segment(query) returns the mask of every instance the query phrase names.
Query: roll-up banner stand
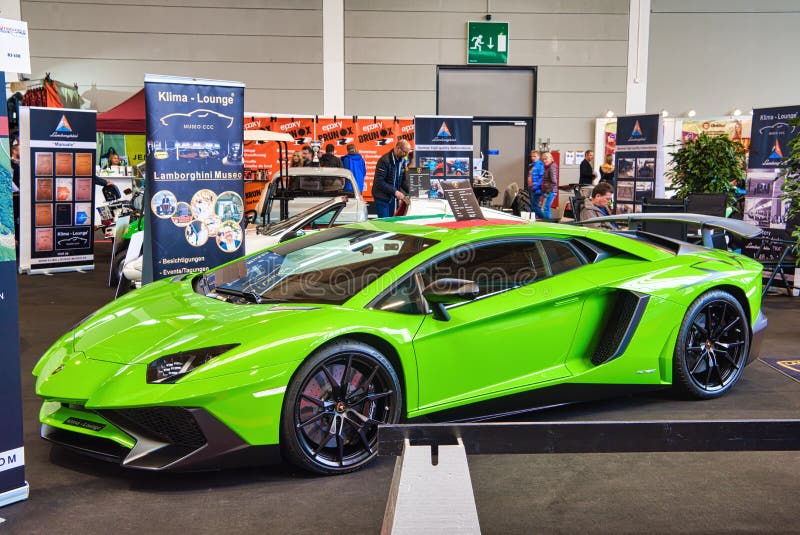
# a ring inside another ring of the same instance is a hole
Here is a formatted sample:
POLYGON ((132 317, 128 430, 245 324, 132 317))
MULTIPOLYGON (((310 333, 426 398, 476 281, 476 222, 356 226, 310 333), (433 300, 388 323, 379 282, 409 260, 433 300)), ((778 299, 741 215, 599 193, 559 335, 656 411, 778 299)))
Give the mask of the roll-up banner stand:
POLYGON ((20 253, 19 272, 33 274, 94 269, 93 242, 93 217, 95 189, 92 180, 95 169, 96 145, 96 112, 91 110, 58 109, 29 107, 21 107, 20 112, 20 215, 20 253))
MULTIPOLYGON (((12 203, 12 180, 8 134, 8 124, 6 107, 1 105, 0 110, 0 338, 3 342, 3 350, 0 354, 0 405, 3 409, 0 418, 0 506, 26 499, 28 495, 28 486, 24 478, 24 461, 19 350, 18 311, 15 259, 14 217, 12 203)), ((0 87, 5 87, 5 74, 0 70, 0 87)))
POLYGON ((237 82, 145 75, 147 176, 147 193, 143 275, 144 282, 212 268, 244 255, 243 122, 244 83, 237 82))
POLYGON ((616 152, 616 174, 615 211, 618 215, 641 211, 641 206, 644 199, 653 197, 664 198, 663 167, 663 159, 660 154, 662 143, 662 127, 660 114, 647 115, 622 116, 617 119, 616 152))
MULTIPOLYGON (((744 221, 752 223, 762 228, 763 232, 762 236, 785 240, 792 240, 791 231, 786 229, 789 201, 780 199, 784 180, 785 160, 790 154, 789 142, 799 134, 800 130, 791 123, 800 116, 800 105, 768 108, 754 109, 753 114, 748 164, 746 194, 744 205, 744 221)), ((746 243, 743 248, 743 254, 753 257, 759 252, 760 240, 754 240, 746 243)), ((780 249, 774 251, 770 250, 762 250, 760 260, 777 260, 781 253, 780 249)), ((800 273, 797 269, 792 273, 788 273, 787 280, 791 283, 798 280, 800 273)), ((791 253, 786 259, 787 264, 795 261, 795 255, 791 253)))
POLYGON ((429 168, 431 172, 431 197, 444 195, 438 184, 440 180, 459 178, 465 178, 472 182, 473 157, 472 116, 416 116, 414 129, 415 143, 415 166, 429 168))

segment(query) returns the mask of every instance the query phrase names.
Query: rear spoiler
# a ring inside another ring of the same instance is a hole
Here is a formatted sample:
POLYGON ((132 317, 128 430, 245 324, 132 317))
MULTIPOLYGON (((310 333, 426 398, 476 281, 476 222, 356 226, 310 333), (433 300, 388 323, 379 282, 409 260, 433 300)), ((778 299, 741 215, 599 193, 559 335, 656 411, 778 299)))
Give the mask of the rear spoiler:
POLYGON ((712 249, 712 234, 714 230, 722 230, 743 238, 755 238, 762 234, 762 229, 754 225, 735 219, 688 213, 632 213, 630 214, 616 215, 592 218, 575 223, 579 225, 584 225, 603 222, 626 223, 630 229, 639 229, 642 222, 653 221, 681 223, 699 227, 703 238, 703 245, 712 249))

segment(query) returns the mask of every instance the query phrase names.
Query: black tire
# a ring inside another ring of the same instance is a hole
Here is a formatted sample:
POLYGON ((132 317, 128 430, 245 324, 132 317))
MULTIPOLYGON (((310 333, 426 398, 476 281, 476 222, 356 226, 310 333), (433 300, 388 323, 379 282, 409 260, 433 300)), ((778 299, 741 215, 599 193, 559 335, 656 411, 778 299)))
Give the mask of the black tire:
POLYGON ((709 399, 719 397, 732 388, 741 376, 748 355, 750 342, 750 333, 747 317, 741 304, 729 293, 719 290, 713 290, 700 295, 688 309, 681 326, 676 343, 673 362, 673 386, 678 393, 696 399, 709 399))
POLYGON ((400 380, 388 360, 375 348, 354 340, 341 340, 320 348, 302 364, 288 386, 284 400, 281 421, 281 446, 284 457, 293 465, 317 474, 331 475, 348 473, 359 469, 371 461, 377 454, 377 423, 398 423, 402 410, 402 393, 400 380), (348 380, 343 382, 346 373, 348 380))

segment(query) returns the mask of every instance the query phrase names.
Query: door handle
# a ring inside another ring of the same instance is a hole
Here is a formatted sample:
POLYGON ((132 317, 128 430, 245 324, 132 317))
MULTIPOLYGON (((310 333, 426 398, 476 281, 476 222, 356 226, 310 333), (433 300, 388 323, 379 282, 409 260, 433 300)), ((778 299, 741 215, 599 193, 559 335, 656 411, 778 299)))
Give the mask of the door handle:
POLYGON ((578 301, 579 300, 579 296, 574 296, 556 302, 555 301, 554 306, 561 306, 573 303, 578 301))

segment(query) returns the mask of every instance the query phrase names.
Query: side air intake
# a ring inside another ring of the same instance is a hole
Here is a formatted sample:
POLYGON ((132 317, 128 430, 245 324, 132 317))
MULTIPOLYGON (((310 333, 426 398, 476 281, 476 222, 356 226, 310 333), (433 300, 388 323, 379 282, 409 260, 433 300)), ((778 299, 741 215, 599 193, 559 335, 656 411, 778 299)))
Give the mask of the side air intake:
POLYGON ((626 349, 637 328, 650 296, 622 290, 618 292, 607 322, 601 332, 601 336, 593 353, 591 360, 594 365, 601 365, 622 355, 626 349))

